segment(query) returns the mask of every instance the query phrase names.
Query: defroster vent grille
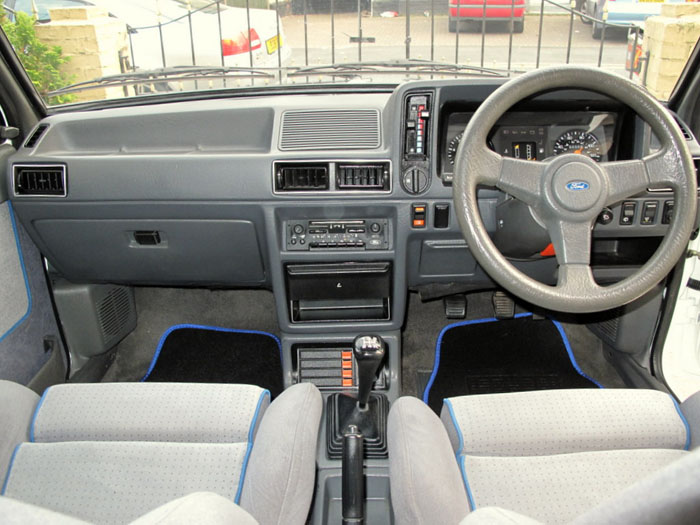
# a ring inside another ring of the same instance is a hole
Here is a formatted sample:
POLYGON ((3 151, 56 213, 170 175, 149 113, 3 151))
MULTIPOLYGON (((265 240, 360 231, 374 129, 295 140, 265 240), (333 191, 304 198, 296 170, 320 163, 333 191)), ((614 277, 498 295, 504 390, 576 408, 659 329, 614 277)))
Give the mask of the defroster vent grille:
POLYGON ((304 150, 353 149, 377 149, 380 145, 380 116, 378 110, 323 110, 311 111, 307 110, 299 111, 285 111, 282 118, 282 127, 280 145, 281 150, 295 151, 304 150))
POLYGON ((693 137, 686 125, 678 116, 674 115, 674 117, 684 137, 687 141, 692 141, 693 137))
POLYGON ((44 133, 48 128, 48 124, 40 124, 36 129, 26 141, 23 147, 29 148, 33 148, 37 143, 44 133))

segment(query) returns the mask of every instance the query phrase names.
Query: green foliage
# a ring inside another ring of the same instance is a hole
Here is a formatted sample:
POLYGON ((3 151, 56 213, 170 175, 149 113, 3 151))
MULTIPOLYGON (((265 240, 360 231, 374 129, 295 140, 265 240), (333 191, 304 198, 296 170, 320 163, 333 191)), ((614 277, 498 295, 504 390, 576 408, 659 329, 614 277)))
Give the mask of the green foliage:
POLYGON ((48 46, 37 39, 35 28, 35 21, 29 14, 17 12, 13 23, 3 12, 0 19, 0 24, 14 48, 31 80, 42 97, 50 104, 60 104, 70 102, 75 99, 75 95, 63 95, 48 97, 48 93, 65 86, 73 82, 73 78, 60 71, 60 66, 69 61, 71 57, 63 56, 60 46, 48 46))

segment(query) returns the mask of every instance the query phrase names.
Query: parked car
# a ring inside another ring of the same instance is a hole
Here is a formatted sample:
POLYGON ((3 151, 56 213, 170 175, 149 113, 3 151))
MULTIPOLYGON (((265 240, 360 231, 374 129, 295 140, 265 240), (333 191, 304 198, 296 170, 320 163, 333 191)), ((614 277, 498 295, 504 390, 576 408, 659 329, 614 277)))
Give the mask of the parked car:
MULTIPOLYGON (((186 0, 160 0, 157 4, 132 0, 34 0, 39 21, 49 22, 51 8, 92 5, 103 7, 112 15, 124 21, 129 27, 133 66, 143 69, 188 65, 219 66, 243 66, 276 67, 287 60, 292 51, 286 46, 282 22, 277 20, 276 11, 251 8, 247 16, 246 9, 218 4, 221 12, 217 12, 217 4, 209 0, 191 0, 192 14, 192 39, 190 31, 186 0), (248 16, 250 20, 250 40, 248 36, 248 16), (219 27, 219 15, 221 22, 221 31, 219 27)), ((5 0, 4 5, 13 11, 33 13, 32 0, 5 0)))
POLYGON ((522 33, 524 29, 525 0, 449 0, 449 20, 448 27, 450 32, 456 32, 458 22, 481 22, 484 18, 488 21, 509 21, 513 18, 513 32, 518 33, 522 33))
MULTIPOLYGON (((607 10, 607 22, 617 24, 624 24, 641 25, 648 17, 660 14, 661 6, 665 3, 680 3, 685 0, 583 0, 583 11, 592 17, 598 20, 603 20, 604 11, 607 10)), ((603 25, 601 22, 593 21, 592 26, 592 34, 593 38, 597 39, 601 38, 603 25)))

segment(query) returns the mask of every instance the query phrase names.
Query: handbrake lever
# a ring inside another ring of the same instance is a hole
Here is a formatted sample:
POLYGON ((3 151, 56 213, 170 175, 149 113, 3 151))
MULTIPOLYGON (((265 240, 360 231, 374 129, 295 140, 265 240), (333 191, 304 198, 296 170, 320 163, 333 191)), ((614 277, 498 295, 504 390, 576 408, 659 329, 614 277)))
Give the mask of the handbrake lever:
POLYGON ((363 454, 364 438, 355 425, 350 425, 343 437, 342 474, 342 521, 344 525, 364 524, 364 509, 365 491, 363 467, 363 454))

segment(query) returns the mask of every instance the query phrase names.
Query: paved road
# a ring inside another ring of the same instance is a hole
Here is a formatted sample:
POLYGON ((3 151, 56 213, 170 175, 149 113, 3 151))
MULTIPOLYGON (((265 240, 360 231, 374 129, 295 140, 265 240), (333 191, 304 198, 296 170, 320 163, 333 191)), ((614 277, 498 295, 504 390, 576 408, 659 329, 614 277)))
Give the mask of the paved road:
MULTIPOLYGON (((331 16, 327 15, 308 15, 305 23, 302 15, 287 16, 282 18, 287 41, 293 50, 291 65, 302 65, 306 64, 305 41, 308 45, 308 64, 332 63, 331 16)), ((374 43, 362 43, 361 55, 363 61, 379 61, 406 58, 406 18, 361 17, 363 37, 374 38, 374 43)), ((432 57, 436 60, 464 64, 479 66, 482 62, 482 35, 479 27, 469 28, 467 33, 448 33, 446 16, 435 16, 432 40, 434 44, 432 57)), ((544 15, 540 52, 540 66, 566 64, 570 20, 569 16, 544 15)), ((512 35, 511 68, 518 70, 534 69, 536 63, 539 35, 540 15, 528 15, 526 19, 524 33, 512 35)), ((487 26, 483 49, 483 66, 505 68, 508 64, 510 34, 507 24, 494 23, 487 26)), ((358 61, 359 44, 350 42, 350 37, 360 34, 357 14, 335 14, 335 62, 358 61)), ((600 51, 600 41, 592 39, 589 26, 576 19, 573 24, 572 42, 569 63, 579 65, 597 65, 600 51)), ((410 17, 410 58, 431 59, 431 18, 420 15, 410 17)), ((624 74, 624 64, 627 45, 626 32, 609 30, 604 47, 602 64, 604 68, 624 74)))

